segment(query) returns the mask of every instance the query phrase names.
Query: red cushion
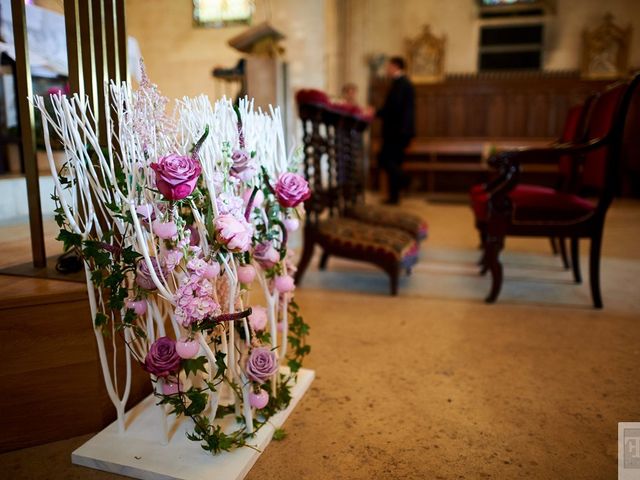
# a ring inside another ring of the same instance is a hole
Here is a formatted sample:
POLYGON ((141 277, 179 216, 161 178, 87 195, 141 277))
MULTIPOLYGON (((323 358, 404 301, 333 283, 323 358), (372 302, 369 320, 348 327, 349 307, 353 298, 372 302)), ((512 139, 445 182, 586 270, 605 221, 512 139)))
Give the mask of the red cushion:
MULTIPOLYGON (((535 221, 548 222, 576 220, 585 215, 592 213, 595 207, 592 202, 578 196, 557 191, 553 189, 535 185, 521 184, 516 186, 509 195, 514 207, 513 221, 535 221)), ((472 195, 472 207, 477 221, 486 221, 488 197, 487 193, 472 195)))

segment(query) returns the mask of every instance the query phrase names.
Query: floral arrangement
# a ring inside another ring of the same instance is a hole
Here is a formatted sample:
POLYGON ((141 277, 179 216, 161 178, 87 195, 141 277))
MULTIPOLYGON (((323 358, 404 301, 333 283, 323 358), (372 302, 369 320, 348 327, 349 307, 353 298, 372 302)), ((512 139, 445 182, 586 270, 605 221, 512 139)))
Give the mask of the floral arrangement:
POLYGON ((170 415, 191 417, 194 427, 188 437, 213 454, 241 446, 275 413, 288 406, 295 377, 311 347, 306 342, 308 330, 293 299, 295 269, 287 242, 289 233, 296 230, 310 191, 306 180, 297 173, 297 160, 285 154, 281 116, 276 108, 268 114, 254 110, 252 103, 243 99, 236 108, 225 98, 212 105, 205 96, 179 100, 171 117, 166 112, 168 102, 145 75, 137 92, 125 84, 109 86, 109 117, 102 133, 86 98, 54 94, 45 102, 41 96, 32 100, 42 116, 45 144, 56 186, 56 219, 65 249, 76 248, 84 259, 94 329, 108 394, 116 407, 120 431, 124 431, 124 409, 130 392, 132 359, 149 373, 163 422, 166 442, 170 415), (125 360, 125 390, 118 390, 117 336, 123 339, 125 360), (68 163, 56 172, 51 153, 52 138, 62 144, 68 163), (236 420, 234 431, 224 430, 217 420, 232 414, 236 420), (113 356, 110 360, 104 338, 113 343, 113 356), (256 283, 263 299, 253 299, 256 283))

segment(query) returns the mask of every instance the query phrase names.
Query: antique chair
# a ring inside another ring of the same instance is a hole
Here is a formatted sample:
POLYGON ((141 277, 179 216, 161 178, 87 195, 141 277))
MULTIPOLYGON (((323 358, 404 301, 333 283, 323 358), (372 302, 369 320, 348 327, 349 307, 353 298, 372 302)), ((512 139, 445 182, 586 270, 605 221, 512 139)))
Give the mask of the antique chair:
MULTIPOLYGON (((590 105, 593 100, 594 96, 590 96, 582 105, 577 105, 569 109, 561 136, 553 145, 574 142, 580 142, 584 137, 587 117, 590 105)), ((491 182, 475 185, 470 189, 471 205, 474 213, 476 230, 480 233, 481 247, 483 247, 486 234, 486 207, 488 199, 488 193, 501 178, 498 176, 491 182)), ((558 164, 558 175, 555 188, 561 191, 568 191, 575 187, 575 183, 572 156, 563 156, 556 160, 558 164)), ((550 237, 550 243, 554 254, 560 253, 564 267, 568 270, 569 266, 565 238, 550 237)), ((538 185, 524 184, 518 184, 510 194, 510 197, 515 198, 525 196, 532 192, 544 190, 552 190, 538 185)), ((483 256, 480 262, 482 269, 482 274, 486 273, 486 264, 483 256)))
POLYGON ((503 279, 503 269, 499 256, 506 236, 533 236, 571 238, 574 257, 574 273, 579 276, 578 239, 590 238, 590 287, 594 306, 599 309, 603 306, 599 279, 602 236, 606 214, 614 196, 619 179, 622 145, 626 116, 635 89, 640 81, 639 73, 632 80, 615 84, 596 97, 591 104, 587 122, 584 142, 557 145, 541 149, 524 149, 498 153, 491 161, 492 165, 500 171, 500 178, 487 193, 486 219, 485 260, 492 277, 492 286, 486 301, 491 304, 498 298, 503 279), (577 183, 576 192, 590 191, 596 198, 592 200, 578 194, 551 190, 534 190, 517 198, 510 195, 518 185, 521 166, 529 162, 554 161, 565 156, 573 157, 577 183))
POLYGON ((382 268, 390 276, 391 294, 396 294, 400 271, 404 269, 409 273, 411 268, 417 261, 418 241, 426 236, 426 229, 423 222, 402 221, 402 215, 394 212, 387 218, 373 214, 369 219, 358 218, 358 213, 365 217, 361 208, 364 203, 364 186, 361 160, 361 135, 368 125, 367 120, 329 102, 322 92, 312 91, 308 96, 298 95, 299 112, 304 132, 304 170, 314 194, 306 204, 307 213, 304 236, 304 246, 296 277, 297 282, 301 280, 310 261, 316 244, 324 249, 319 267, 324 268, 330 255, 370 262, 382 268), (382 224, 385 219, 390 224, 382 224))

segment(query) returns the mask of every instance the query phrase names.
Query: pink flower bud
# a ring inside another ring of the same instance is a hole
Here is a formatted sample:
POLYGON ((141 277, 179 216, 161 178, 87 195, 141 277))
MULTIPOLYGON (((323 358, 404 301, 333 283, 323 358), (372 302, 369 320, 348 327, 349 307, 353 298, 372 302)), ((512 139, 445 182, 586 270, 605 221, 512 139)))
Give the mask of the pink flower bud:
POLYGON ((238 280, 242 283, 247 284, 251 284, 255 278, 256 273, 255 268, 251 265, 240 265, 237 270, 238 276, 238 280))
POLYGON ((295 218, 287 218, 283 222, 287 230, 287 231, 292 232, 296 231, 299 227, 299 220, 295 218))
POLYGON ((261 306, 252 307, 252 312, 249 318, 249 322, 252 328, 256 331, 263 331, 266 327, 268 320, 267 312, 265 308, 261 306))
POLYGON ((285 293, 292 292, 295 288, 295 283, 293 278, 289 275, 280 276, 276 277, 274 283, 276 290, 281 293, 285 293))
POLYGON ((218 276, 220 272, 220 265, 216 262, 212 262, 214 263, 207 263, 203 270, 203 277, 207 279, 212 279, 218 276))
POLYGON ((200 347, 197 341, 188 339, 184 337, 176 341, 176 351, 179 356, 184 359, 190 359, 195 357, 198 353, 200 347))
POLYGON ((158 220, 152 222, 153 231, 159 238, 166 239, 171 239, 177 236, 177 229, 176 224, 172 221, 167 222, 163 223, 158 220))
POLYGON ((268 403, 269 399, 269 394, 264 389, 260 389, 258 393, 251 391, 249 394, 249 402, 251 406, 257 409, 261 409, 265 407, 268 403))
POLYGON ((179 385, 180 387, 179 381, 167 378, 162 381, 162 391, 163 395, 174 395, 178 393, 179 391, 179 385))
POLYGON ((133 310, 138 315, 142 315, 146 313, 147 309, 147 302, 144 300, 139 300, 127 299, 125 302, 125 306, 129 309, 133 310))

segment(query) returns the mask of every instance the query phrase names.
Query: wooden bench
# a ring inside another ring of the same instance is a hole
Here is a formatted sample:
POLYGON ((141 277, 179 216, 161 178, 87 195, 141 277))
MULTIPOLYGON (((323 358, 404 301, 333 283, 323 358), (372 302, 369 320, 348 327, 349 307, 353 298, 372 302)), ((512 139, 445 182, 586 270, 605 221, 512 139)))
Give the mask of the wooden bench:
MULTIPOLYGON (((427 176, 427 187, 430 192, 435 191, 437 173, 465 173, 488 174, 490 170, 487 162, 492 152, 515 149, 525 147, 540 147, 547 146, 555 140, 548 138, 500 138, 496 139, 480 138, 422 138, 418 137, 412 141, 406 152, 403 168, 404 172, 425 172, 427 176)), ((536 173, 555 173, 557 169, 556 165, 542 164, 527 165, 527 172, 536 173)), ((372 159, 377 159, 376 153, 380 147, 376 142, 372 142, 372 159)))

